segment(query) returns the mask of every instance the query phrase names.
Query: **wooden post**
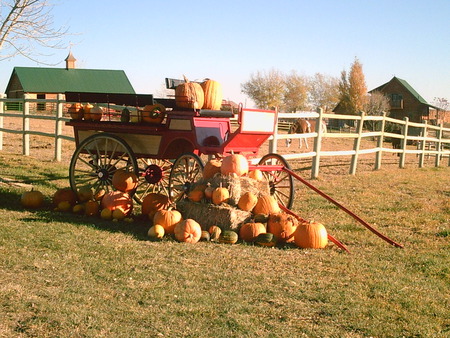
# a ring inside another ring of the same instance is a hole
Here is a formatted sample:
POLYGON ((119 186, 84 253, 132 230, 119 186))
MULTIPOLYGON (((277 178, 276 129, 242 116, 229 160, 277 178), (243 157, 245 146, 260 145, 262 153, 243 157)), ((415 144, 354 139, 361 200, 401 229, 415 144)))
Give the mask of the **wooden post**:
POLYGON ((317 178, 319 174, 320 160, 322 137, 323 132, 321 127, 323 122, 323 109, 318 107, 317 111, 319 114, 319 116, 316 123, 315 132, 317 133, 317 137, 314 140, 314 149, 315 155, 312 159, 312 161, 311 178, 313 179, 317 178))
POLYGON ((405 166, 406 154, 407 142, 409 119, 410 118, 406 117, 404 118, 405 124, 403 127, 403 135, 404 137, 402 141, 402 151, 400 155, 400 159, 399 166, 400 168, 404 168, 405 166))
POLYGON ((29 99, 31 98, 29 94, 24 94, 23 116, 23 128, 22 132, 23 138, 23 147, 22 151, 23 155, 28 156, 30 155, 30 134, 28 133, 30 128, 30 120, 28 116, 30 112, 30 104, 29 99))
POLYGON ((443 133, 443 123, 441 123, 440 126, 438 133, 438 141, 436 145, 436 149, 437 153, 435 159, 435 167, 439 167, 440 164, 441 154, 442 141, 441 141, 443 133))
POLYGON ((424 137, 420 145, 420 149, 419 149, 421 152, 419 156, 419 168, 423 168, 424 166, 425 153, 427 140, 426 139, 428 133, 427 129, 428 123, 429 122, 425 120, 424 122, 424 126, 422 132, 422 137, 424 137))
POLYGON ((57 108, 56 115, 55 136, 55 157, 54 159, 59 162, 61 161, 62 147, 62 140, 60 136, 62 136, 63 122, 61 119, 63 118, 63 106, 64 98, 63 94, 58 94, 57 97, 57 108))
POLYGON ((275 108, 276 112, 276 117, 275 121, 273 139, 271 140, 269 140, 269 153, 276 153, 277 151, 278 133, 278 110, 279 109, 275 108))
POLYGON ((363 128, 365 113, 361 111, 361 119, 360 119, 358 124, 357 131, 358 135, 354 142, 354 146, 353 149, 355 153, 352 157, 350 169, 350 173, 351 175, 355 175, 356 171, 359 154, 360 145, 362 136, 363 128))
MULTIPOLYGON (((3 99, 6 98, 6 94, 0 93, 0 129, 4 128, 4 118, 3 116, 5 108, 5 103, 3 99)), ((3 150, 3 131, 0 130, 0 151, 3 150)))
POLYGON ((386 112, 383 112, 382 117, 383 115, 383 119, 381 122, 381 133, 378 140, 377 145, 378 149, 379 149, 376 154, 375 165, 374 169, 378 171, 381 167, 382 161, 382 156, 383 152, 382 151, 384 139, 384 135, 386 122, 385 120, 386 116, 386 112))

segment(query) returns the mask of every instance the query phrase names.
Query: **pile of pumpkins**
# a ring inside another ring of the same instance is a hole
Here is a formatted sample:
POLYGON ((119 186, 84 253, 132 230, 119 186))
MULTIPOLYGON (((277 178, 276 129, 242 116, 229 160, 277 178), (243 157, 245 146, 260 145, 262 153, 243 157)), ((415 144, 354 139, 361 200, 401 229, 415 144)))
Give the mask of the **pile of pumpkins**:
POLYGON ((104 111, 102 107, 97 104, 93 105, 89 103, 83 105, 80 103, 74 103, 69 106, 68 112, 72 120, 100 121, 102 119, 104 111))

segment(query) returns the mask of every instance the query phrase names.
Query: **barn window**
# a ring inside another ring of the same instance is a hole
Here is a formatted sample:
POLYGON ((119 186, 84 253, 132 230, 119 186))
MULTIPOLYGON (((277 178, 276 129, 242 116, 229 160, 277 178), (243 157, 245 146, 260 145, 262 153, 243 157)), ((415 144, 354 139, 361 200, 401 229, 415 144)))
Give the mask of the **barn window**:
MULTIPOLYGON (((39 102, 41 103, 37 103, 37 110, 40 111, 44 111, 46 110, 46 106, 45 102, 39 102)), ((45 94, 37 94, 37 99, 44 99, 46 98, 45 94)))
POLYGON ((391 94, 390 101, 391 110, 392 109, 403 109, 403 98, 401 94, 391 94))

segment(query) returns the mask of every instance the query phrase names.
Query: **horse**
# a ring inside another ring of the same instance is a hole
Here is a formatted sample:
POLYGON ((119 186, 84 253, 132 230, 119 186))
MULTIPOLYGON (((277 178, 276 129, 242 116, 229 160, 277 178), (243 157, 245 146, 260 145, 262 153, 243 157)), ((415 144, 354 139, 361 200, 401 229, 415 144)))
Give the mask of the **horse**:
MULTIPOLYGON (((306 119, 300 119, 302 118, 298 119, 292 124, 291 125, 289 129, 288 134, 304 134, 311 133, 316 131, 316 125, 317 119, 308 120, 306 119)), ((327 130, 326 125, 324 121, 322 121, 321 126, 321 132, 326 134, 327 130)), ((292 140, 290 139, 286 139, 286 146, 289 147, 292 142, 292 140)), ((307 149, 309 148, 308 144, 307 139, 305 136, 303 139, 305 143, 307 149)), ((302 146, 302 138, 299 138, 299 143, 300 149, 302 146)))

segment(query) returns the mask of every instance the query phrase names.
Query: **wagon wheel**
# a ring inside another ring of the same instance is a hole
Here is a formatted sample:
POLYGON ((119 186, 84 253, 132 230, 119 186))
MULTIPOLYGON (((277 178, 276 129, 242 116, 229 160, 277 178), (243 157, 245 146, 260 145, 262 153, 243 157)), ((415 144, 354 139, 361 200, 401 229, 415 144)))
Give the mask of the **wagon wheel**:
POLYGON ((72 190, 77 191, 80 187, 89 186, 95 194, 103 190, 106 192, 113 190, 112 183, 112 178, 115 172, 119 169, 123 169, 132 172, 138 175, 138 168, 135 156, 128 144, 120 138, 114 135, 103 133, 99 133, 88 137, 78 146, 73 155, 71 160, 69 169, 70 183, 72 190))
MULTIPOLYGON (((278 171, 275 170, 271 171, 266 171, 262 170, 263 174, 269 183, 270 194, 276 198, 278 202, 284 206, 289 209, 292 207, 294 198, 294 181, 292 176, 282 170, 278 171)), ((286 160, 281 156, 277 154, 268 154, 263 156, 257 165, 280 165, 290 170, 290 167, 286 160)))
POLYGON ((176 202, 183 198, 190 188, 191 184, 195 182, 202 177, 203 168, 204 166, 203 162, 200 157, 195 154, 191 153, 183 154, 176 159, 172 167, 169 178, 169 196, 172 201, 176 202))
POLYGON ((169 188, 169 176, 172 165, 172 161, 161 159, 138 158, 139 176, 139 181, 138 186, 134 195, 134 199, 139 203, 142 203, 143 198, 149 193, 160 193, 169 196, 168 186, 169 188))

